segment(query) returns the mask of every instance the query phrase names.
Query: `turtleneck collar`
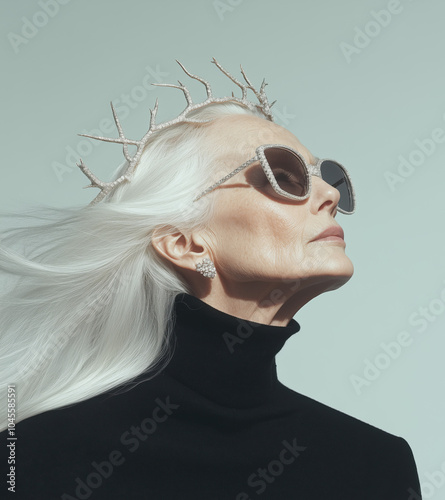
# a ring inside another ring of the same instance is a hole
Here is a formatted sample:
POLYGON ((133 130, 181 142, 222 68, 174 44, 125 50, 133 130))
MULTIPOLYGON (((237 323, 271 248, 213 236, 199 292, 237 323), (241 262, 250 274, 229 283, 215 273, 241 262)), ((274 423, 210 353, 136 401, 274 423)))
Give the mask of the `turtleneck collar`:
POLYGON ((199 394, 216 403, 230 408, 249 408, 263 404, 271 395, 278 383, 275 360, 275 356, 281 349, 288 338, 300 330, 300 325, 294 318, 285 326, 272 326, 238 318, 214 308, 198 298, 186 293, 181 293, 175 297, 174 307, 175 319, 172 339, 173 355, 165 370, 168 374, 199 394))

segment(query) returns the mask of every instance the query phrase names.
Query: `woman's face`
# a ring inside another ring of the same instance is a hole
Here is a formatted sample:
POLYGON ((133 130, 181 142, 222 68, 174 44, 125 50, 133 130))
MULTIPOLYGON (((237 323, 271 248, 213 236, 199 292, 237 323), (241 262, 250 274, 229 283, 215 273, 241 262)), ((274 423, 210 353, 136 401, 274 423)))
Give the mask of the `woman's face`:
MULTIPOLYGON (((279 289, 288 296, 292 292, 300 296, 301 305, 320 293, 337 288, 349 280, 354 271, 352 263, 346 254, 344 242, 323 240, 313 241, 316 236, 329 227, 339 225, 335 219, 340 192, 316 176, 312 176, 312 189, 310 197, 300 202, 285 198, 277 199, 272 188, 261 183, 259 179, 264 179, 259 161, 241 171, 206 196, 216 196, 216 211, 208 229, 201 234, 217 271, 219 285, 228 295, 246 297, 259 292, 266 301, 271 293, 279 294, 279 289)), ((255 155, 255 149, 261 144, 280 144, 289 146, 301 153, 308 163, 315 163, 314 157, 291 132, 274 123, 249 115, 231 115, 217 119, 209 128, 210 138, 223 147, 219 163, 220 167, 213 178, 215 182, 255 155)))

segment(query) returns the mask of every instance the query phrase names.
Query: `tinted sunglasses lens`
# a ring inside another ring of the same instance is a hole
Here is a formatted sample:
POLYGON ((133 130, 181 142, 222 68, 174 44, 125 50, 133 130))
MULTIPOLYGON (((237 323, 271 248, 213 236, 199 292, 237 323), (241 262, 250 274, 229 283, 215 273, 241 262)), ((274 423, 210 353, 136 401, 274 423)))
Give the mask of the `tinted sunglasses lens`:
POLYGON ((337 189, 340 193, 340 199, 338 205, 340 208, 346 212, 352 212, 354 207, 352 192, 349 180, 344 170, 340 165, 333 161, 326 160, 322 162, 320 167, 322 178, 326 182, 337 189))
POLYGON ((290 194, 297 196, 303 196, 307 193, 308 187, 308 178, 305 166, 301 159, 289 150, 282 148, 271 148, 264 149, 264 154, 280 188, 290 194))

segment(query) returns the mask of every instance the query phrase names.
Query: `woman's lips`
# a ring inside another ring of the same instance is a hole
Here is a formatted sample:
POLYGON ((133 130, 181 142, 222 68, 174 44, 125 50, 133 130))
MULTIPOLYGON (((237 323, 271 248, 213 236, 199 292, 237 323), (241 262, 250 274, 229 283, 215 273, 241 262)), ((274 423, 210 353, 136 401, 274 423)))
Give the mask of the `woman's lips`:
POLYGON ((312 241, 330 241, 340 243, 346 246, 344 239, 344 234, 343 229, 339 226, 335 225, 328 228, 317 235, 312 241))
POLYGON ((316 236, 310 241, 313 241, 321 239, 326 239, 329 237, 335 237, 336 239, 340 239, 344 240, 344 234, 343 229, 339 226, 335 225, 328 228, 320 233, 316 236))
POLYGON ((347 245, 346 244, 343 238, 336 236, 330 236, 322 238, 317 238, 314 240, 312 241, 326 241, 326 242, 330 241, 335 242, 339 242, 343 244, 343 245, 347 245))

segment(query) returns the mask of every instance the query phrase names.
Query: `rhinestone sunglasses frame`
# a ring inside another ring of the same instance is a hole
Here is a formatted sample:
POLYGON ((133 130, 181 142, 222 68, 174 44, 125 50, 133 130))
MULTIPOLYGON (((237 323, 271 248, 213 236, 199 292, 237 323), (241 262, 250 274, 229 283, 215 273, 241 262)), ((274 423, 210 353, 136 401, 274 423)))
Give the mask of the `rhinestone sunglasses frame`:
POLYGON ((311 177, 315 175, 323 179, 320 168, 323 162, 328 161, 333 162, 339 166, 344 172, 349 186, 352 199, 353 209, 349 212, 342 209, 338 206, 337 208, 339 212, 348 215, 353 214, 356 210, 356 197, 351 178, 347 169, 336 160, 325 158, 324 159, 316 158, 316 165, 309 164, 302 155, 294 149, 288 146, 280 144, 265 144, 256 148, 256 155, 241 165, 221 179, 200 193, 192 202, 198 201, 198 200, 215 189, 220 185, 245 168, 255 162, 259 161, 264 172, 273 189, 280 195, 287 198, 300 201, 307 199, 310 195, 312 186, 311 177), (280 188, 274 176, 271 168, 263 151, 269 148, 280 148, 288 150, 299 158, 303 163, 305 167, 305 171, 308 182, 308 191, 306 195, 302 196, 293 195, 280 188))

